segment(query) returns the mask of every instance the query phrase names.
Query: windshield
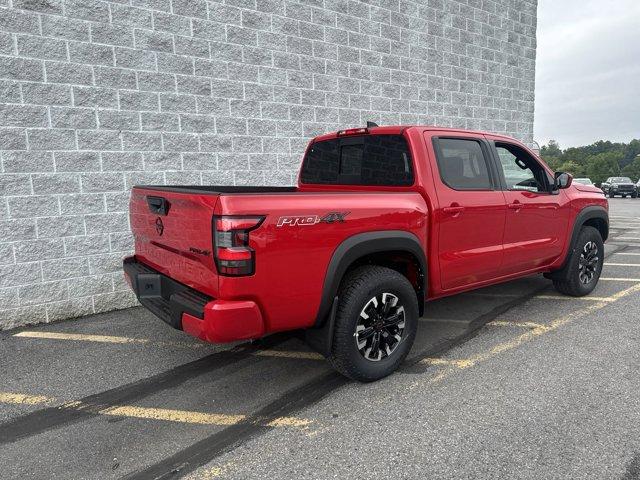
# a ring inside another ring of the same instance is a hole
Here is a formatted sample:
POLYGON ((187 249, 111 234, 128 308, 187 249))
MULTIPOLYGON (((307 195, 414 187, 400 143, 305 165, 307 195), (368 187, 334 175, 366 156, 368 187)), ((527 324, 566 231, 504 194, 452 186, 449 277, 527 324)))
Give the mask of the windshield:
POLYGON ((574 181, 575 182, 586 185, 593 185, 593 182, 588 178, 575 178, 574 181))
POLYGON ((613 183, 633 183, 630 178, 626 177, 613 177, 611 181, 613 183))

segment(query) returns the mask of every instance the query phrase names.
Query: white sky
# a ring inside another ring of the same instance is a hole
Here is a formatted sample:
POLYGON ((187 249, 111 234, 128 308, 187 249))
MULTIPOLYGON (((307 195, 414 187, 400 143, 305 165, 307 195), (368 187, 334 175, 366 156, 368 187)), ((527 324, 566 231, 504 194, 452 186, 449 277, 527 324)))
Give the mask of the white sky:
POLYGON ((538 45, 537 52, 535 138, 542 146, 552 139, 557 140, 562 148, 591 144, 598 140, 627 141, 640 137, 640 0, 538 0, 538 45))

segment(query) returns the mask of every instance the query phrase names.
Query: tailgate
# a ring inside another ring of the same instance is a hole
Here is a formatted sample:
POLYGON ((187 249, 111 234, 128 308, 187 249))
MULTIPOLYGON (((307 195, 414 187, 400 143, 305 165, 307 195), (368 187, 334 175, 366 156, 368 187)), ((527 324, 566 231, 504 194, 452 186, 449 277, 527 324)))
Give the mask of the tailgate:
POLYGON ((133 187, 130 202, 130 222, 135 241, 135 254, 137 259, 175 280, 213 297, 218 295, 218 276, 214 263, 212 233, 212 218, 219 196, 219 192, 181 192, 170 189, 133 187))

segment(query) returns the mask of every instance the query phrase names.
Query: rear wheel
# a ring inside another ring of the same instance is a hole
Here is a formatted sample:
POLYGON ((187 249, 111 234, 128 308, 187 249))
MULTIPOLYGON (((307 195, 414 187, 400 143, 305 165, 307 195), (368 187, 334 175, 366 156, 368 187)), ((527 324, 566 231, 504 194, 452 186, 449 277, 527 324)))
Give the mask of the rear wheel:
POLYGON ((342 284, 335 324, 332 353, 329 359, 334 368, 347 377, 364 382, 374 381, 384 377, 395 371, 406 357, 414 341, 418 322, 418 307, 416 293, 409 281, 404 276, 392 269, 376 266, 364 266, 356 269, 347 276, 342 284))
POLYGON ((564 294, 578 297, 589 294, 596 286, 602 270, 604 257, 604 244, 599 231, 593 227, 587 226, 583 226, 580 232, 575 246, 566 265, 562 271, 556 273, 553 280, 554 286, 558 291, 564 294))

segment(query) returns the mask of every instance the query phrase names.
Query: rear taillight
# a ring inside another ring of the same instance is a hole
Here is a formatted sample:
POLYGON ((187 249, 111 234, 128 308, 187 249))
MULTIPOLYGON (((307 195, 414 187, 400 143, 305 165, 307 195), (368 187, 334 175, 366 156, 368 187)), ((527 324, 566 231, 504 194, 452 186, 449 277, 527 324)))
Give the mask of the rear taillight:
POLYGON ((214 216, 213 220, 214 248, 216 266, 219 274, 227 276, 239 276, 252 275, 255 271, 255 252, 249 245, 249 232, 259 227, 264 220, 263 216, 214 216))

